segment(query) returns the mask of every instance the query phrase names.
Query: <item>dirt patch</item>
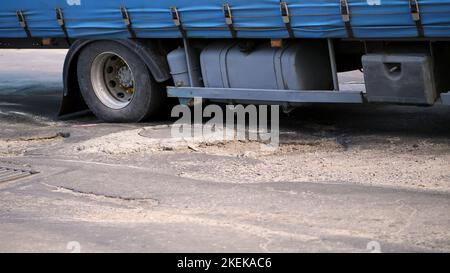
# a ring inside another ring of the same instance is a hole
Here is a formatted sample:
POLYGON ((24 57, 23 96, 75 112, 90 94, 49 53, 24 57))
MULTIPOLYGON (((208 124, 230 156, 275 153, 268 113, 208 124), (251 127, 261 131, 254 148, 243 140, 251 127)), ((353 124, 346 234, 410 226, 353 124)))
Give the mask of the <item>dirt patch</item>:
POLYGON ((229 157, 234 156, 234 160, 221 160, 220 164, 210 161, 202 162, 202 168, 194 168, 195 163, 183 161, 173 163, 173 166, 180 168, 180 176, 208 181, 220 181, 236 183, 256 183, 280 181, 299 182, 340 182, 389 186, 446 191, 450 191, 450 149, 448 145, 425 142, 418 144, 411 144, 404 141, 399 145, 396 141, 392 144, 378 144, 374 148, 370 145, 359 145, 347 147, 332 139, 319 140, 282 144, 279 149, 272 153, 262 153, 258 143, 230 143, 217 145, 207 144, 200 146, 203 152, 229 157), (252 158, 254 163, 249 164, 239 158, 252 158))
POLYGON ((171 151, 176 152, 196 152, 214 155, 241 156, 258 156, 265 155, 282 154, 295 151, 302 151, 304 152, 322 150, 323 151, 331 151, 343 149, 343 145, 339 143, 337 139, 333 137, 320 137, 305 135, 296 135, 293 140, 291 135, 287 132, 282 133, 282 146, 274 148, 267 142, 258 141, 238 140, 236 132, 234 137, 225 139, 223 130, 208 130, 204 125, 201 129, 208 133, 200 135, 182 136, 173 136, 171 131, 172 127, 167 125, 160 126, 150 126, 142 128, 122 131, 105 135, 75 144, 71 149, 76 152, 88 154, 103 154, 119 156, 127 156, 150 153, 171 151))
POLYGON ((176 136, 172 137, 171 132, 171 126, 162 125, 164 126, 151 126, 137 129, 127 130, 102 136, 85 141, 74 145, 71 149, 76 152, 87 154, 105 154, 115 156, 131 156, 131 155, 171 151, 197 151, 199 145, 206 143, 219 143, 223 141, 223 131, 216 131, 200 136, 176 136))
POLYGON ((257 183, 282 181, 297 182, 341 182, 444 191, 450 191, 450 145, 447 140, 440 141, 403 137, 394 137, 369 135, 311 134, 295 132, 281 132, 279 148, 274 149, 262 142, 254 141, 223 141, 220 134, 204 139, 180 139, 170 137, 170 127, 166 126, 161 127, 154 126, 124 131, 88 140, 72 147, 76 152, 94 155, 103 154, 125 158, 133 156, 160 153, 190 153, 217 156, 217 160, 198 161, 174 160, 171 164, 178 172, 180 177, 227 183, 257 183))
POLYGON ((317 138, 318 139, 310 139, 300 140, 290 143, 283 143, 279 146, 275 148, 263 142, 253 141, 229 141, 225 142, 223 141, 208 143, 201 143, 197 145, 193 151, 211 155, 215 155, 233 157, 240 157, 257 158, 271 156, 279 156, 291 153, 303 153, 320 151, 324 152, 331 151, 338 151, 343 150, 343 146, 336 141, 336 139, 331 139, 325 138, 321 139, 317 138))
POLYGON ((52 145, 60 143, 66 138, 67 138, 71 135, 68 133, 59 132, 57 133, 47 134, 33 135, 25 136, 14 139, 6 139, 4 140, 0 139, 0 156, 15 156, 24 155, 29 152, 36 149, 41 149, 49 145, 52 145))

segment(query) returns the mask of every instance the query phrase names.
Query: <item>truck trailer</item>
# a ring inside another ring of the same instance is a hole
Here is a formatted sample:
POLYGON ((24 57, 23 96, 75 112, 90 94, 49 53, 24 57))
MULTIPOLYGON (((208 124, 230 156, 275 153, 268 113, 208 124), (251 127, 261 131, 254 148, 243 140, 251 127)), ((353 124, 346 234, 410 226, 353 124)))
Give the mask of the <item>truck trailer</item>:
POLYGON ((64 88, 60 115, 71 114, 88 108, 100 119, 109 122, 138 122, 155 115, 166 102, 165 97, 173 97, 188 105, 195 98, 228 103, 257 104, 274 104, 294 108, 306 103, 343 104, 383 103, 428 106, 436 104, 450 105, 450 0, 200 0, 1 0, 0 5, 0 48, 68 48, 63 74, 64 88), (361 70, 364 76, 365 90, 340 90, 338 72, 361 70))

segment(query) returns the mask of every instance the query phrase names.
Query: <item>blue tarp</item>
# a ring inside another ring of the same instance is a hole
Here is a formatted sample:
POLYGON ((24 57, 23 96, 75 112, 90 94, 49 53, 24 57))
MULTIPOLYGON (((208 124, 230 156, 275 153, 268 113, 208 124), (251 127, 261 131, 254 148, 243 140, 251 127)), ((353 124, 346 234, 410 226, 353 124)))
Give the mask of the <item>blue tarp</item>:
MULTIPOLYGON (((222 4, 227 3, 231 6, 234 23, 239 38, 285 38, 290 37, 281 17, 280 0, 0 0, 0 38, 23 38, 28 36, 19 23, 16 13, 20 10, 24 14, 30 31, 33 37, 63 37, 64 34, 57 22, 55 8, 62 9, 69 36, 73 38, 126 38, 131 37, 121 15, 121 8, 125 7, 128 11, 138 38, 176 38, 181 36, 171 17, 170 8, 177 7, 188 36, 194 38, 227 38, 232 37, 225 22, 222 4)), ((351 24, 355 38, 413 38, 418 36, 418 30, 410 12, 410 0, 348 0, 351 17, 351 24)), ((347 32, 341 15, 340 0, 286 0, 291 14, 292 27, 297 38, 347 38, 347 32)), ((450 38, 450 0, 419 0, 421 20, 426 37, 450 38)))

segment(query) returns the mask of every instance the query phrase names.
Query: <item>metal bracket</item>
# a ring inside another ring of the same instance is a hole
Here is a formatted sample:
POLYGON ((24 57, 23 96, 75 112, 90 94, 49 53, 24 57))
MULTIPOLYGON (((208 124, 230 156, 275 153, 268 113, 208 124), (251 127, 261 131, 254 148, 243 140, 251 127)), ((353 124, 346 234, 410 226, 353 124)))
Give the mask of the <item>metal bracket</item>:
POLYGON ((288 5, 286 2, 282 1, 281 3, 280 1, 280 9, 283 21, 288 31, 290 39, 291 38, 295 38, 295 36, 294 32, 292 28, 291 17, 288 5))
POLYGON ((332 39, 327 39, 329 56, 331 67, 333 82, 333 86, 335 91, 339 91, 340 87, 339 87, 338 68, 337 70, 336 56, 335 52, 334 43, 332 39))
POLYGON ((355 37, 354 36, 353 30, 351 24, 351 15, 349 5, 347 0, 340 0, 340 9, 342 17, 342 19, 345 25, 348 37, 351 38, 355 37))
POLYGON ((71 44, 70 41, 66 26, 65 21, 62 10, 61 8, 56 8, 56 17, 57 21, 63 32, 67 43, 70 45, 71 44))
POLYGON ((127 8, 123 7, 121 7, 121 11, 122 17, 126 26, 128 30, 128 31, 133 39, 137 38, 136 33, 133 28, 132 22, 128 12, 127 8))
POLYGON ((416 25, 418 32, 419 37, 424 37, 424 29, 422 24, 420 10, 419 1, 417 0, 409 0, 410 11, 411 13, 412 18, 416 25))
POLYGON ((232 38, 237 38, 237 32, 234 27, 234 25, 232 13, 231 8, 229 4, 225 3, 223 6, 223 10, 225 18, 225 21, 229 29, 232 36, 232 38))
POLYGON ((186 31, 183 26, 179 12, 177 8, 178 7, 171 7, 171 13, 172 19, 176 27, 178 27, 179 30, 183 38, 187 38, 187 34, 186 31))
POLYGON ((201 85, 201 77, 200 72, 197 68, 196 63, 199 61, 196 58, 195 50, 190 44, 189 40, 187 39, 183 39, 184 48, 186 57, 186 61, 189 78, 189 86, 194 87, 202 86, 201 85))
POLYGON ((28 24, 24 15, 22 11, 20 10, 19 9, 16 13, 17 16, 21 27, 23 28, 26 33, 28 38, 32 38, 32 36, 28 26, 28 24))

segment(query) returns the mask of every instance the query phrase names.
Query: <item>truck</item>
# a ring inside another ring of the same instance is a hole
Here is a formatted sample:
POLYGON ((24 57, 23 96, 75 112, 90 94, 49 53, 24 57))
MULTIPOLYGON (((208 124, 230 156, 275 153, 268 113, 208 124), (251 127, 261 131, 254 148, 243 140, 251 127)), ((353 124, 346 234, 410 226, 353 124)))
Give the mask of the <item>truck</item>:
POLYGON ((271 104, 292 107, 313 103, 330 104, 360 104, 373 103, 430 106, 437 104, 450 105, 450 0, 200 0, 2 0, 0 4, 0 48, 69 48, 63 70, 64 89, 60 114, 65 115, 89 109, 100 119, 109 122, 139 122, 155 115, 166 103, 166 97, 177 98, 180 103, 189 105, 194 98, 227 103, 258 104, 271 104), (364 76, 364 90, 340 90, 338 72, 361 70, 364 76))

